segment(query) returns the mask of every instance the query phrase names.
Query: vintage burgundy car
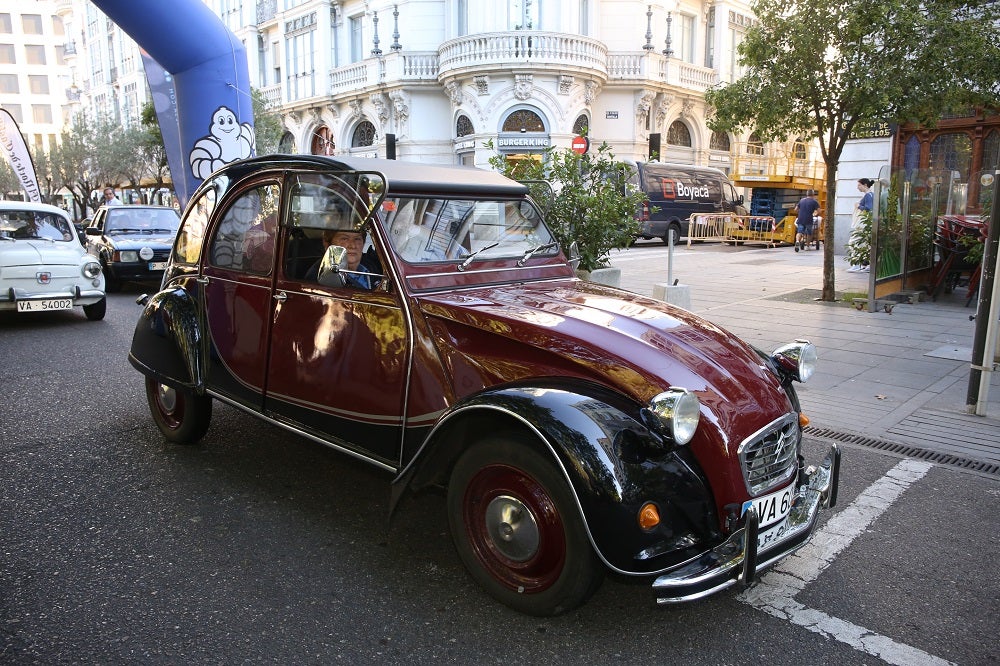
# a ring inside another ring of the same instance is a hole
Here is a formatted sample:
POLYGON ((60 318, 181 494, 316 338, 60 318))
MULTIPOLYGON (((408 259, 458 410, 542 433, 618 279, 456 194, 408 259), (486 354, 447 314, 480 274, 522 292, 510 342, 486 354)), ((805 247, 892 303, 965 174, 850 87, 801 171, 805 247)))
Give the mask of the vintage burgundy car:
POLYGON ((733 585, 748 586, 759 571, 802 547, 814 529, 819 509, 835 503, 840 452, 834 447, 820 465, 808 466, 801 455, 803 416, 791 382, 806 380, 815 367, 815 347, 801 340, 764 354, 699 317, 656 300, 579 280, 523 185, 485 170, 358 158, 268 156, 231 164, 204 181, 186 208, 159 293, 145 298, 128 358, 144 374, 152 417, 169 441, 195 443, 207 432, 215 399, 390 472, 394 507, 412 491, 443 486, 454 544, 471 575, 496 599, 524 613, 551 616, 579 605, 596 590, 606 571, 648 579, 660 604, 697 599, 733 585))

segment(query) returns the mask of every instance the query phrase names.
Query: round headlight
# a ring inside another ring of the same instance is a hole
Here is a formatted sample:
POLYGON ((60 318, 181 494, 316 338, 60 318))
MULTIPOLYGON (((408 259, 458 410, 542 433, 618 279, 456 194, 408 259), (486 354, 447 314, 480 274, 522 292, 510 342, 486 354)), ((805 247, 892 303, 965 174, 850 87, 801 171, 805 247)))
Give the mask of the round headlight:
POLYGON ((101 267, 100 263, 93 261, 86 263, 83 267, 82 274, 89 279, 93 279, 99 276, 101 272, 101 267))
POLYGON ((650 409, 668 429, 674 441, 679 445, 684 445, 691 441, 696 431, 700 418, 700 402, 695 394, 686 389, 675 387, 654 397, 650 403, 650 409))
POLYGON ((138 261, 138 253, 133 250, 128 251, 120 251, 120 258, 122 262, 134 262, 138 261))
POLYGON ((812 376, 816 368, 818 357, 815 346, 806 340, 798 340, 793 343, 784 345, 774 350, 771 357, 778 367, 798 381, 805 382, 812 376))

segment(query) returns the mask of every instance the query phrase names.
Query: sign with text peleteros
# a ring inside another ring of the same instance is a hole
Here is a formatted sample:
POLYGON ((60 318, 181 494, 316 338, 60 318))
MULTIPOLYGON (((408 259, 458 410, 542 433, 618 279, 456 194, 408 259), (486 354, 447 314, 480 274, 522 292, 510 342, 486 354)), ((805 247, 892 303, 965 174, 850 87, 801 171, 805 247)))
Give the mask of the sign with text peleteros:
POLYGON ((500 149, 541 149, 549 147, 551 143, 549 136, 528 136, 520 135, 501 135, 498 137, 497 144, 500 149))
POLYGON ((884 138, 892 136, 894 132, 894 127, 887 121, 880 120, 878 121, 859 122, 853 128, 849 137, 851 139, 861 139, 884 138))

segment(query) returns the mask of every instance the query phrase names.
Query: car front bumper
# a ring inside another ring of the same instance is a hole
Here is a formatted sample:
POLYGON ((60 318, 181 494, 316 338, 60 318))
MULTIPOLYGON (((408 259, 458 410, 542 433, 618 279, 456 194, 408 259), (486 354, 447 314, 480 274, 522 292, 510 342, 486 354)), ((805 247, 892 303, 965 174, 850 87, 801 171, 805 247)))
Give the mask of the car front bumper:
POLYGON ((0 310, 16 310, 18 301, 39 301, 72 298, 74 306, 90 305, 98 302, 106 296, 103 290, 90 288, 83 289, 78 285, 71 285, 63 288, 51 288, 45 291, 27 291, 21 288, 11 287, 0 292, 0 310))
POLYGON ((691 601, 707 596, 737 584, 746 587, 753 583, 758 572, 790 555, 807 543, 815 528, 820 509, 835 506, 839 479, 840 449, 834 444, 821 465, 806 470, 807 482, 801 485, 787 520, 787 529, 779 539, 758 552, 757 535, 757 517, 752 508, 748 511, 745 526, 732 534, 728 540, 684 565, 656 578, 652 585, 658 604, 670 604, 691 601))
POLYGON ((120 280, 131 281, 153 281, 158 282, 162 280, 164 269, 162 268, 151 269, 150 264, 155 262, 113 262, 109 264, 110 273, 116 278, 120 280))

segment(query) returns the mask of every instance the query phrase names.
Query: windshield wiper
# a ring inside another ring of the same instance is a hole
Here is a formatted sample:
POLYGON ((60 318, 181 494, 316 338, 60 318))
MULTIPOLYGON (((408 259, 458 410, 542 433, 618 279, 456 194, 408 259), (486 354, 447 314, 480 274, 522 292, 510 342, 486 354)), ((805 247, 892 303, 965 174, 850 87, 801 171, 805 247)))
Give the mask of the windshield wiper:
POLYGON ((111 229, 106 232, 110 234, 115 233, 133 233, 140 232, 143 230, 136 228, 115 228, 111 229))
POLYGON ((458 267, 458 271, 463 271, 469 266, 476 256, 485 251, 493 248, 499 245, 499 241, 482 247, 468 255, 458 267))
POLYGON ((176 231, 175 229, 163 228, 153 228, 145 230, 150 233, 175 233, 176 231))
POLYGON ((525 251, 521 258, 516 265, 520 268, 536 253, 552 249, 558 247, 558 242, 550 242, 548 243, 532 247, 525 251))

